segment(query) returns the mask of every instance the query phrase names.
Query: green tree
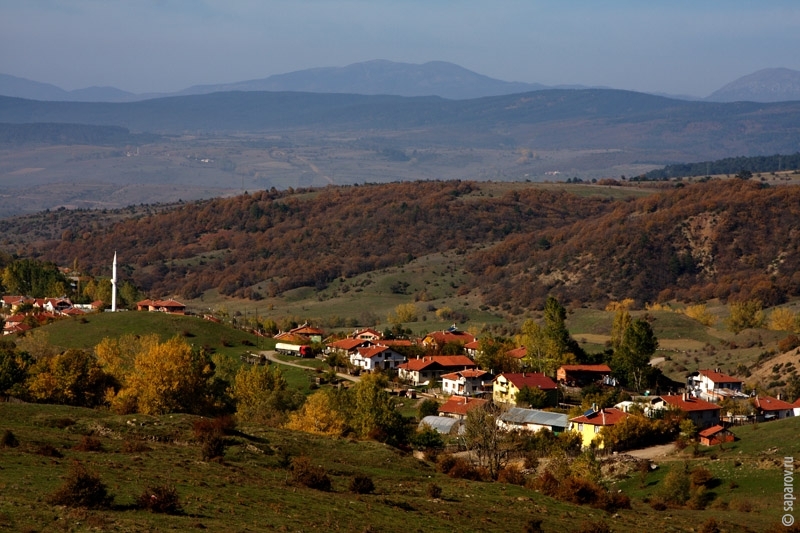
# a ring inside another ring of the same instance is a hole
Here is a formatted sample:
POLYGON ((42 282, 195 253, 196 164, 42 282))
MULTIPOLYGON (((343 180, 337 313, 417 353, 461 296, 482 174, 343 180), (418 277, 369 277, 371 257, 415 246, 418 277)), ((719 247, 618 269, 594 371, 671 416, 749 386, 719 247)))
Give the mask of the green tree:
POLYGON ((355 432, 363 438, 370 438, 395 445, 406 441, 408 437, 405 421, 402 416, 395 408, 394 402, 385 387, 389 384, 385 376, 376 374, 367 374, 352 388, 353 400, 353 411, 350 419, 351 425, 355 432))
POLYGON ((523 323, 522 328, 521 343, 526 349, 526 355, 522 362, 524 366, 536 372, 540 372, 549 375, 553 375, 558 367, 562 364, 562 359, 558 344, 546 334, 546 330, 533 320, 529 319, 523 323))
POLYGON ((547 406, 550 402, 547 393, 546 393, 537 387, 524 386, 516 395, 516 404, 521 407, 527 407, 537 409, 547 406))
POLYGON ((658 341, 649 323, 643 319, 636 319, 625 330, 619 347, 614 353, 612 360, 612 366, 617 374, 636 390, 641 390, 643 385, 646 384, 653 370, 649 363, 651 358, 658 346, 658 341))
POLYGON ((17 351, 13 342, 4 339, 0 339, 0 397, 9 394, 21 395, 24 391, 16 389, 23 384, 27 378, 29 369, 34 362, 27 353, 17 351))
POLYGON ((627 309, 621 309, 616 312, 611 331, 611 343, 614 351, 619 350, 622 343, 625 331, 631 326, 632 319, 627 309))
POLYGON ((242 421, 246 422, 277 425, 282 419, 286 412, 297 407, 299 402, 295 394, 288 390, 287 383, 280 370, 276 365, 262 366, 255 365, 251 367, 241 367, 235 377, 231 393, 236 405, 237 415, 242 421))

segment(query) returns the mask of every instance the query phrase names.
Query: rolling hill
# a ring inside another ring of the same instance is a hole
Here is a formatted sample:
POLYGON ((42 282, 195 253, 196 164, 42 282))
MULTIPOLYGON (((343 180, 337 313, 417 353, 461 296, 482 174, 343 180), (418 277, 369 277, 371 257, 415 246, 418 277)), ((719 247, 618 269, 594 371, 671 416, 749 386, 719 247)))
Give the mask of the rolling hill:
POLYGON ((115 250, 122 259, 126 278, 155 295, 180 294, 185 298, 196 298, 211 290, 223 295, 259 299, 304 286, 320 291, 334 282, 392 266, 402 266, 419 257, 446 252, 456 253, 469 276, 459 284, 464 295, 480 296, 479 304, 516 313, 541 305, 548 293, 570 302, 601 306, 610 299, 634 298, 639 303, 673 299, 690 300, 758 298, 765 305, 774 305, 800 293, 800 255, 796 228, 800 226, 800 190, 795 186, 768 186, 736 179, 678 186, 634 200, 632 187, 627 199, 613 200, 609 193, 620 187, 577 185, 557 191, 533 184, 519 184, 496 196, 491 185, 472 182, 426 182, 303 190, 290 193, 264 192, 182 205, 146 216, 132 212, 102 224, 91 213, 62 211, 32 221, 26 218, 2 222, 5 235, 20 235, 5 245, 7 250, 70 265, 75 259, 95 274, 102 274, 115 250))

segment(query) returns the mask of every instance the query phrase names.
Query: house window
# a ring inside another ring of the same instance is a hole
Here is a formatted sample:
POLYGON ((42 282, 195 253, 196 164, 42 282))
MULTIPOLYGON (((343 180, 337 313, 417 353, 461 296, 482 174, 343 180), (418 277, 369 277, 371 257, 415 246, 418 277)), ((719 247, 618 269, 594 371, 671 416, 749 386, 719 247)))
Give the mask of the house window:
POLYGON ((599 433, 599 432, 601 428, 600 426, 594 426, 594 433, 599 433))
POLYGON ((578 431, 582 432, 583 430, 583 423, 579 423, 578 426, 578 431))

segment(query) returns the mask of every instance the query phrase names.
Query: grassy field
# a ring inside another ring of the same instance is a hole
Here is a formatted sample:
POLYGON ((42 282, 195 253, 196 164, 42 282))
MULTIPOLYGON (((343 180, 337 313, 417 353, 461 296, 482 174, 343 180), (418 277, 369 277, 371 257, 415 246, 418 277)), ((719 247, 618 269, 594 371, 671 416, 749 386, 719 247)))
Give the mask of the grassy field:
POLYGON ((350 531, 524 531, 529 519, 542 519, 542 531, 576 531, 588 523, 605 522, 615 531, 695 531, 707 518, 716 517, 727 531, 763 531, 780 518, 781 469, 760 459, 766 455, 775 458, 800 451, 795 436, 800 426, 796 421, 763 424, 756 430, 741 428, 741 440, 707 463, 720 479, 716 501, 729 503, 713 503, 708 510, 671 509, 656 512, 641 500, 656 489, 671 465, 668 461, 648 477, 642 490, 637 476, 615 485, 633 496, 632 509, 613 514, 559 502, 520 486, 453 479, 438 473, 431 464, 381 444, 340 439, 331 440, 283 430, 245 426, 228 439, 224 461, 202 462, 199 448, 190 427, 195 417, 177 414, 158 417, 113 415, 105 412, 48 405, 0 404, 0 430, 12 430, 20 446, 0 448, 0 529, 15 531, 88 531, 92 530, 147 531, 207 529, 213 531, 304 531, 327 530, 350 531), (115 498, 112 509, 90 511, 50 505, 46 497, 60 486, 73 461, 78 461, 101 477, 115 498), (174 516, 153 514, 134 508, 134 499, 150 485, 174 484, 179 494, 184 513, 174 516), (326 469, 333 483, 331 492, 315 491, 292 482, 286 459, 305 455, 326 469), (355 495, 347 487, 356 474, 371 476, 377 488, 373 494, 355 495), (83 452, 75 449, 85 434, 100 440, 103 451, 83 452), (63 453, 63 458, 46 457, 36 452, 46 443, 63 453), (442 498, 433 499, 426 494, 430 482, 442 487, 442 498), (747 498, 749 507, 736 503, 747 498), (734 479, 739 487, 730 488, 734 479))

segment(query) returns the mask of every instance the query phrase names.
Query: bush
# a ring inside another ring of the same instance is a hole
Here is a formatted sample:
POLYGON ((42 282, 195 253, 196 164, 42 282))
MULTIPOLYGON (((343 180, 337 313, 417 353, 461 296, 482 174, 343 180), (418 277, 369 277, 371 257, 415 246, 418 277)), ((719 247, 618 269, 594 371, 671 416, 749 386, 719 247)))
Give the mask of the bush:
POLYGON ((81 440, 77 445, 73 447, 74 450, 84 452, 101 452, 105 450, 100 440, 89 436, 84 436, 81 440))
POLYGON ((19 442, 18 440, 11 430, 5 430, 0 438, 0 447, 6 447, 11 448, 19 446, 19 442))
POLYGON ((498 482, 524 486, 526 481, 526 477, 518 467, 514 466, 508 466, 498 471, 498 482))
POLYGON ((437 458, 437 462, 436 467, 438 472, 447 474, 453 467, 455 465, 456 459, 452 454, 446 453, 444 454, 440 454, 437 458))
POLYGON ((53 446, 48 444, 43 444, 36 449, 35 453, 42 456, 56 458, 63 458, 63 454, 53 446))
POLYGON ((139 509, 147 510, 153 513, 174 514, 179 514, 183 512, 180 506, 178 493, 174 486, 170 485, 147 487, 136 499, 136 504, 139 509))
POLYGON ((122 445, 122 453, 138 453, 147 452, 153 450, 148 445, 143 442, 139 441, 125 441, 122 445))
POLYGON ((697 466, 693 468, 690 474, 690 479, 692 488, 703 487, 708 487, 714 479, 714 477, 712 473, 709 469, 702 466, 697 466))
POLYGON ((331 491, 331 482, 324 468, 312 465, 311 460, 307 457, 299 457, 292 459, 291 467, 292 480, 297 483, 316 490, 327 491, 331 491))
POLYGON ((718 522, 714 517, 709 517, 703 524, 700 529, 700 533, 722 533, 718 522))
POLYGON ((460 479, 465 479, 475 481, 480 481, 482 478, 481 473, 473 466, 471 462, 461 458, 456 458, 456 459, 452 467, 447 473, 451 478, 460 479))
POLYGON ((201 442, 201 452, 202 460, 207 461, 224 457, 225 445, 224 439, 220 436, 211 436, 201 442))
POLYGON ((595 522, 596 521, 589 522, 585 521, 581 524, 580 529, 576 530, 575 533, 611 533, 612 530, 610 528, 603 520, 595 522))
POLYGON ((369 494, 375 491, 375 486, 372 480, 369 476, 363 475, 356 475, 351 481, 349 485, 349 491, 358 494, 369 494))
POLYGON ((64 505, 70 507, 78 507, 91 509, 108 508, 113 501, 113 496, 109 494, 106 486, 97 475, 90 472, 81 464, 76 462, 71 468, 62 486, 49 496, 48 502, 54 505, 64 505))
POLYGON ((430 482, 427 486, 426 492, 428 497, 435 499, 439 499, 442 494, 442 488, 435 483, 430 482))

